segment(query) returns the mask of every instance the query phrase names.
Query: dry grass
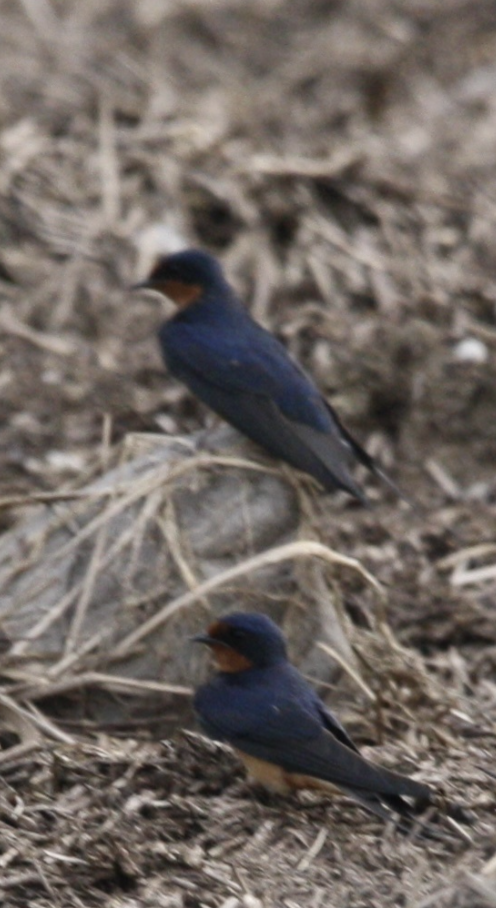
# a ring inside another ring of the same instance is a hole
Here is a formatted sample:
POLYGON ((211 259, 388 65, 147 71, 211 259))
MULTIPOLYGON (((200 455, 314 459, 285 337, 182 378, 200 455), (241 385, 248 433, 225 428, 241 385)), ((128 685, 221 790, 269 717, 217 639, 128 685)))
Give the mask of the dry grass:
POLYGON ((494 285, 496 20, 493 3, 295 0, 218 0, 163 3, 159 0, 0 0, 3 45, 0 61, 0 279, 0 516, 3 532, 2 758, 0 883, 8 905, 143 906, 305 906, 487 908, 495 904, 494 776, 496 721, 495 545, 496 333, 494 285), (472 804, 478 816, 472 844, 426 846, 398 839, 346 803, 260 804, 240 785, 237 767, 225 751, 189 736, 161 747, 156 741, 158 712, 176 727, 186 722, 187 692, 203 671, 183 645, 206 611, 238 603, 272 611, 290 636, 294 656, 377 760, 419 775, 472 804), (125 288, 146 271, 155 253, 190 243, 217 251, 257 317, 276 331, 333 400, 343 418, 381 459, 422 509, 415 513, 372 487, 373 513, 305 488, 248 450, 198 450, 189 435, 205 422, 204 411, 164 373, 153 338, 160 316, 153 301, 130 295, 125 288), (131 450, 125 439, 159 430, 173 437, 131 450), (132 738, 90 737, 97 725, 132 738), (199 500, 206 508, 195 536, 193 516, 199 500))

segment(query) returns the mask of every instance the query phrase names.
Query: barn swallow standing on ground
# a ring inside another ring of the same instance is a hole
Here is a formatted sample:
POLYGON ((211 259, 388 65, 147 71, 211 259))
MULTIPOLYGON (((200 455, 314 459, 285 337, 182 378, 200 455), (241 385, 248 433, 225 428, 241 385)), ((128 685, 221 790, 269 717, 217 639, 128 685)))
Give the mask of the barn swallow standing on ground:
POLYGON ((161 258, 147 279, 133 288, 154 290, 172 299, 179 311, 159 329, 159 338, 163 357, 170 372, 184 383, 205 404, 272 455, 311 475, 327 490, 343 489, 367 505, 367 498, 350 473, 350 466, 357 462, 363 464, 401 494, 372 458, 350 435, 312 381, 290 357, 282 344, 271 334, 254 321, 224 277, 220 264, 214 257, 202 251, 188 250, 161 258))
MULTIPOLYGON (((219 671, 213 680, 199 688, 195 695, 194 706, 202 727, 207 735, 232 746, 253 778, 268 788, 282 794, 304 788, 324 790, 339 788, 371 812, 386 820, 400 816, 398 827, 403 831, 409 831, 419 819, 419 815, 435 805, 435 793, 425 784, 375 765, 363 757, 342 726, 296 669, 288 662, 284 638, 277 626, 265 615, 237 613, 224 616, 210 626, 207 632, 192 639, 210 646, 219 671)), ((447 816, 462 823, 472 821, 459 805, 443 805, 447 816)), ((421 832, 437 838, 431 819, 421 832)))

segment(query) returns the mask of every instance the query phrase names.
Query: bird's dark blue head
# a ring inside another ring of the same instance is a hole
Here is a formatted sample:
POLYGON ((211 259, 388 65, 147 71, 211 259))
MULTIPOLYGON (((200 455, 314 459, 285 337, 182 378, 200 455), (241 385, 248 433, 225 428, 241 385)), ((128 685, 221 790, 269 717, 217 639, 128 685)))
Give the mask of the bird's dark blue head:
POLYGON ((197 301, 208 292, 226 288, 226 283, 220 263, 212 255, 200 250, 191 249, 160 257, 155 264, 148 278, 136 285, 134 289, 150 289, 161 293, 172 299, 180 308, 184 308, 197 301))
POLYGON ((265 615, 252 613, 235 613, 223 616, 207 628, 207 634, 201 634, 194 638, 195 641, 207 644, 212 650, 221 671, 233 673, 256 667, 267 667, 286 660, 287 656, 285 640, 280 630, 274 622, 265 615))

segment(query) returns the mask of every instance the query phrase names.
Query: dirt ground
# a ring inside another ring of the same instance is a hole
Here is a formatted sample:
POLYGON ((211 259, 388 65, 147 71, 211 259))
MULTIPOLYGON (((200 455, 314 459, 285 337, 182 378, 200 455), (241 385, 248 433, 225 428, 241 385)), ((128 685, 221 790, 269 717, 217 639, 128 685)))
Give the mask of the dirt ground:
MULTIPOLYGON (((80 734, 78 746, 48 741, 14 757, 2 735, 0 803, 0 889, 6 906, 285 908, 486 908, 496 905, 495 759, 496 755, 496 479, 496 255, 496 10, 492 0, 243 0, 84 0, 1 0, 0 77, 0 528, 5 534, 24 514, 15 503, 78 484, 130 432, 190 433, 211 419, 186 391, 165 376, 154 337, 161 316, 154 300, 128 293, 128 285, 144 275, 157 252, 195 244, 216 253, 258 319, 272 328, 317 380, 345 422, 418 505, 415 511, 370 480, 371 512, 340 498, 316 497, 315 525, 321 541, 360 560, 388 589, 388 624, 402 647, 394 664, 383 665, 374 641, 361 655, 384 714, 372 714, 365 698, 345 705, 344 719, 373 759, 438 784, 477 814, 471 842, 423 843, 403 839, 344 800, 267 801, 253 795, 229 752, 181 730, 171 741, 80 734)), ((341 591, 349 621, 366 628, 368 600, 350 579, 341 591)))

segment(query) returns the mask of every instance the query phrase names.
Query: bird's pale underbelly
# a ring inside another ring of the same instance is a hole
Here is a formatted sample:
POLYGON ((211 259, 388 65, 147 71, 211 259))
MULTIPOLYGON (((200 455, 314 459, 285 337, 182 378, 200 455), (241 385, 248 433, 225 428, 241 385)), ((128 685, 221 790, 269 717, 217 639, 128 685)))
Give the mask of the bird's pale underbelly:
POLYGON ((296 790, 303 789, 315 789, 332 793, 339 793, 339 789, 329 782, 315 777, 297 773, 288 772, 275 764, 247 754, 239 750, 235 750, 247 770, 251 778, 273 792, 286 795, 296 790))

